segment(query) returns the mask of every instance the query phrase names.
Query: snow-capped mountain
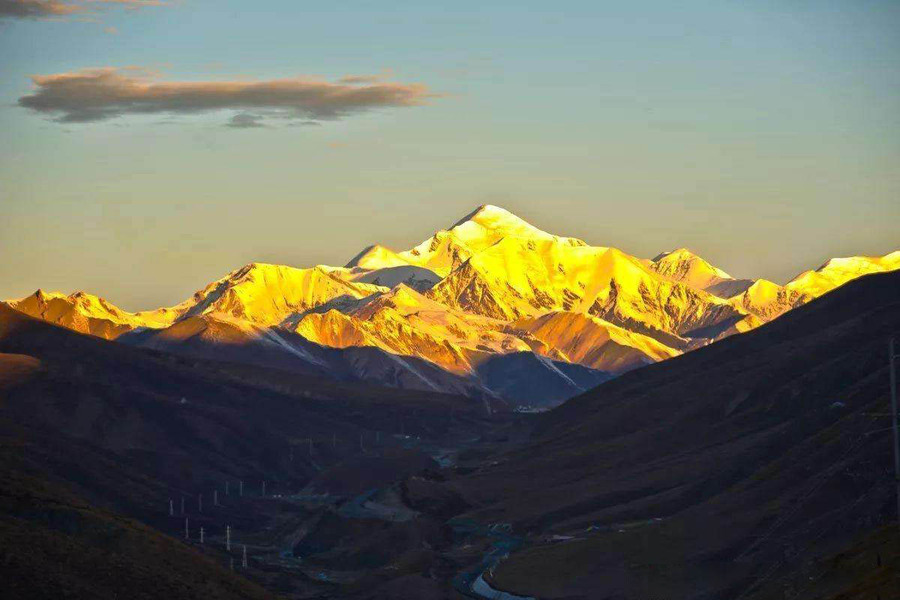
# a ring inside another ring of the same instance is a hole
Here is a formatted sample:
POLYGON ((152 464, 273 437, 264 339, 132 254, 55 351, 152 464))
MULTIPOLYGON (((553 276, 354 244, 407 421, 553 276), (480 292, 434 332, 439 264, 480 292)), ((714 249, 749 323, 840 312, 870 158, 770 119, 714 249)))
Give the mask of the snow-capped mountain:
POLYGON ((46 292, 40 289, 33 294, 22 299, 5 302, 11 307, 30 315, 67 328, 107 339, 114 339, 126 332, 139 327, 163 327, 173 323, 174 317, 168 318, 168 309, 162 309, 145 313, 130 313, 97 296, 81 291, 67 295, 57 292, 46 292))
POLYGON ((753 284, 753 280, 743 279, 735 279, 726 273, 685 248, 680 248, 674 251, 662 253, 653 259, 649 267, 654 271, 670 279, 680 282, 697 289, 701 289, 721 298, 728 298, 741 293, 753 284))
POLYGON ((320 266, 304 269, 260 263, 252 263, 210 284, 187 301, 169 310, 179 315, 176 319, 194 315, 219 314, 265 326, 279 325, 289 318, 301 315, 307 311, 327 305, 333 305, 343 309, 354 305, 362 299, 388 291, 389 288, 357 281, 350 277, 343 277, 341 272, 320 266))
POLYGON ((764 279, 758 280, 744 292, 732 298, 736 305, 762 318, 769 320, 830 291, 853 279, 869 274, 896 270, 900 268, 900 251, 896 251, 881 257, 860 256, 829 259, 817 269, 805 271, 783 286, 764 279))
POLYGON ((615 249, 547 233, 499 207, 486 205, 406 251, 394 251, 376 244, 365 249, 341 268, 321 265, 307 269, 253 262, 211 283, 178 305, 132 314, 82 291, 69 296, 41 291, 8 304, 18 310, 77 331, 138 345, 192 353, 216 359, 268 363, 284 368, 300 368, 335 377, 373 380, 397 386, 539 400, 539 392, 559 400, 609 376, 672 357, 726 336, 752 329, 860 275, 900 268, 900 251, 881 257, 835 258, 781 286, 766 280, 736 279, 683 247, 645 260, 615 249), (513 378, 528 384, 513 385, 503 377, 513 378))
POLYGON ((502 208, 490 205, 483 205, 456 223, 447 230, 441 230, 412 249, 398 253, 377 245, 369 248, 352 260, 347 266, 358 266, 370 269, 378 269, 406 264, 428 269, 443 279, 472 257, 506 238, 555 241, 562 244, 577 246, 586 246, 585 242, 572 238, 563 238, 544 232, 502 208))

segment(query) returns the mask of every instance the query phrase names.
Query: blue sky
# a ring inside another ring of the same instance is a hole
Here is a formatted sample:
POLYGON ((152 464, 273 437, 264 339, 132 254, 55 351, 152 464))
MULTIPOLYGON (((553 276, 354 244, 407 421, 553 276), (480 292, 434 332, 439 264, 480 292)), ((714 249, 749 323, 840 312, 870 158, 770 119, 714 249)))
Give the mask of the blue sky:
POLYGON ((343 263, 369 242, 405 249, 485 202, 502 205, 544 229, 647 257, 678 246, 689 247, 735 276, 762 276, 781 281, 834 255, 885 253, 900 247, 900 159, 900 2, 560 2, 343 2, 337 7, 298 2, 183 1, 131 10, 113 7, 67 18, 0 20, 0 197, 0 298, 21 296, 37 289, 88 289, 132 310, 177 302, 205 283, 254 259, 304 266, 343 263), (131 115, 87 123, 62 123, 16 104, 34 90, 29 76, 70 73, 89 68, 132 66, 158 71, 157 79, 176 82, 255 81, 314 76, 333 82, 347 75, 382 75, 392 82, 423 85, 438 95, 423 105, 378 108, 308 127, 292 127, 277 119, 266 128, 224 128, 236 110, 131 115))

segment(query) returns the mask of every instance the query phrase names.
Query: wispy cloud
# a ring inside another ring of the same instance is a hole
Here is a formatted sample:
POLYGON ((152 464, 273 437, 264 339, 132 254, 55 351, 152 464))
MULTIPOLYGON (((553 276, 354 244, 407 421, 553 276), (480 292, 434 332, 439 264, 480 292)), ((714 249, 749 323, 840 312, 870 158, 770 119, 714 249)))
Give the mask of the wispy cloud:
POLYGON ((374 83, 382 80, 382 77, 378 75, 353 75, 349 76, 346 76, 339 79, 339 83, 350 84, 361 84, 374 83))
POLYGON ((41 18, 59 16, 63 16, 83 11, 85 6, 78 4, 74 4, 53 0, 0 0, 0 18, 41 18))
POLYGON ((224 125, 231 128, 237 128, 241 129, 250 128, 255 128, 266 127, 261 116, 248 113, 237 113, 224 125))
POLYGON ((338 80, 339 83, 350 84, 369 84, 387 80, 391 77, 393 72, 389 69, 385 69, 381 73, 372 75, 348 75, 343 77, 338 80))
POLYGON ((20 106, 51 117, 58 122, 81 123, 101 121, 132 114, 201 114, 224 110, 234 110, 254 116, 261 125, 263 115, 281 119, 333 120, 378 109, 419 106, 440 95, 430 92, 425 85, 381 81, 363 85, 331 82, 312 78, 291 78, 257 81, 166 81, 157 73, 133 67, 125 68, 106 67, 31 77, 36 89, 17 100, 20 106))
POLYGON ((136 9, 153 6, 163 6, 171 3, 165 0, 0 0, 0 19, 5 18, 36 19, 42 18, 63 17, 79 13, 84 13, 103 8, 103 5, 114 5, 130 9, 136 9))
POLYGON ((138 8, 150 6, 164 6, 170 4, 171 2, 167 0, 80 0, 81 3, 110 4, 115 4, 124 6, 128 8, 138 8))

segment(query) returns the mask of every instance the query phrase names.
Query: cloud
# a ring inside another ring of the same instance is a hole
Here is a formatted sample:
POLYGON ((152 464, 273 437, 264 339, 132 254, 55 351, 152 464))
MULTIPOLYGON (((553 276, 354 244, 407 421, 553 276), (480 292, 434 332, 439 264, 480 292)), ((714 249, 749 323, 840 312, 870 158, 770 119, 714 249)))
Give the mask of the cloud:
POLYGON ((379 81, 383 78, 378 75, 354 75, 350 76, 346 76, 339 79, 339 83, 350 84, 359 84, 374 83, 379 81))
POLYGON ((393 71, 390 69, 384 69, 381 73, 372 75, 348 75, 343 77, 338 80, 339 83, 348 84, 371 84, 386 80, 393 75, 393 71))
POLYGON ((170 2, 166 0, 81 0, 81 3, 112 4, 124 6, 124 7, 134 9, 150 6, 164 6, 170 4, 170 2))
POLYGON ((225 126, 233 128, 256 128, 265 127, 261 116, 248 113, 238 113, 233 116, 225 126))
POLYGON ((0 0, 0 18, 38 18, 68 15, 85 10, 84 6, 79 4, 74 4, 53 0, 0 0))
POLYGON ((104 5, 115 5, 131 9, 153 6, 163 6, 170 3, 164 0, 31 0, 0 0, 0 19, 7 18, 35 19, 40 18, 62 17, 78 13, 88 12, 104 5))
POLYGON ((226 110, 233 110, 284 119, 333 120, 378 109, 419 106, 440 95, 431 93, 425 85, 384 82, 362 85, 335 83, 313 78, 290 78, 259 81, 166 81, 159 74, 134 67, 123 68, 105 67, 48 75, 32 76, 35 90, 17 100, 20 106, 65 123, 84 123, 102 121, 127 115, 144 114, 194 115, 226 110))

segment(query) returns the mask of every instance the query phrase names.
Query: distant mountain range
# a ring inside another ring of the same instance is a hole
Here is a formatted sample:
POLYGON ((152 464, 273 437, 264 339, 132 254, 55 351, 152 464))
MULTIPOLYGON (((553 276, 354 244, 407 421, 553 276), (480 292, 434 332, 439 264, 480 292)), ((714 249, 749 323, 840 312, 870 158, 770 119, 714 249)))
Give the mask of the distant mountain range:
POLYGON ((500 397, 530 405, 551 405, 631 369, 672 357, 736 333, 748 331, 861 275, 900 269, 900 250, 881 257, 835 258, 782 286, 766 280, 736 279, 684 248, 644 260, 614 248, 591 246, 582 240, 548 234, 501 208, 485 205, 411 249, 399 253, 378 245, 363 250, 344 267, 318 266, 304 269, 253 262, 213 282, 179 305, 131 314, 94 295, 37 292, 25 298, 6 302, 14 309, 73 330, 129 344, 240 362, 260 363, 344 379, 372 381, 404 388, 454 392, 488 399, 500 397))

